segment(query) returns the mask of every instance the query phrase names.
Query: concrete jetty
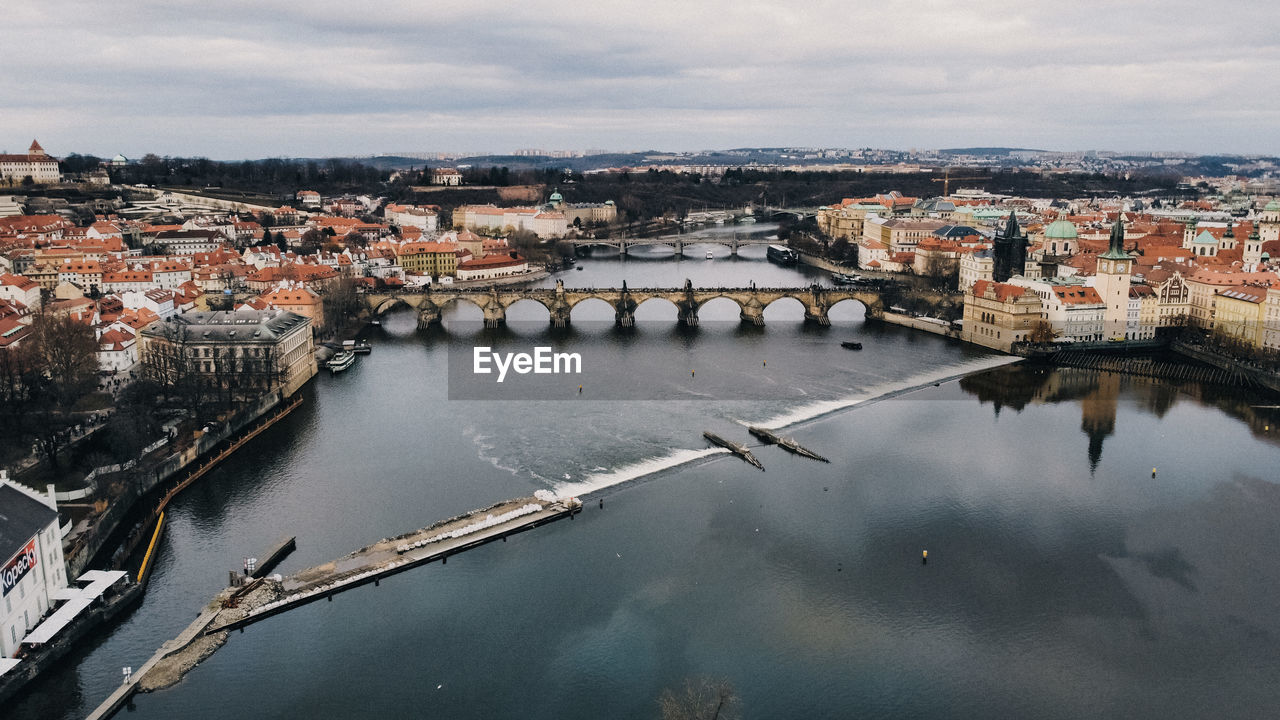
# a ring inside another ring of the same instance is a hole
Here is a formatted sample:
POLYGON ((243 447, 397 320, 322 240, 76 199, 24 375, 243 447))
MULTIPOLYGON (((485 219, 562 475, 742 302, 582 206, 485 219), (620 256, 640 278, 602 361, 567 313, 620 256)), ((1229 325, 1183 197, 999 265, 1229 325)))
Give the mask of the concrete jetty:
MULTIPOLYGON (((538 496, 511 500, 451 518, 406 534, 381 540, 336 560, 284 577, 277 575, 252 579, 248 583, 222 590, 182 634, 166 643, 88 717, 92 720, 106 718, 126 704, 135 692, 148 692, 170 686, 225 643, 228 632, 295 608, 369 583, 376 584, 382 579, 440 559, 443 564, 452 555, 578 513, 583 504, 575 498, 562 500, 540 490, 538 496)), ((287 536, 272 546, 264 566, 283 557, 295 547, 295 539, 287 536)))
POLYGON ((774 444, 794 454, 823 462, 829 462, 828 459, 805 448, 792 438, 781 436, 768 429, 756 426, 748 426, 748 433, 769 444, 774 444))
POLYGON ((735 443, 708 431, 704 431, 703 434, 706 439, 714 444, 725 448, 731 452, 759 469, 764 470, 764 467, 745 445, 735 443))

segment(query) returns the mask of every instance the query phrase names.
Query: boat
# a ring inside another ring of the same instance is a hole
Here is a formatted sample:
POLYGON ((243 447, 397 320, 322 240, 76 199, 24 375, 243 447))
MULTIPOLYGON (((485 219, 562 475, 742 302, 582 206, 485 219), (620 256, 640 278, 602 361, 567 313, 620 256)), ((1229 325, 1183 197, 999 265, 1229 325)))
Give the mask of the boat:
POLYGON ((348 340, 343 342, 341 350, 358 354, 369 354, 372 348, 371 344, 365 340, 348 340))
POLYGON ((575 269, 578 271, 583 271, 584 269, 583 267, 579 266, 578 265, 575 269))
POLYGON ((714 258, 714 254, 713 251, 709 250, 706 253, 705 258, 709 260, 714 258))
POLYGON ((862 345, 860 342, 852 341, 842 341, 840 345, 844 348, 854 350, 862 350, 862 345))
POLYGON ((746 215, 738 218, 737 222, 741 224, 753 224, 757 222, 756 218, 752 215, 746 215))
POLYGON ((798 260, 798 256, 795 251, 785 246, 775 244, 767 245, 766 257, 770 261, 785 265, 790 265, 795 264, 798 260))
POLYGON ((369 324, 373 326, 381 326, 381 321, 378 319, 372 319, 374 320, 370 320, 369 324))
POLYGON ((349 368, 355 361, 355 355, 352 351, 343 350, 338 353, 329 360, 326 364, 332 373, 340 372, 349 368))

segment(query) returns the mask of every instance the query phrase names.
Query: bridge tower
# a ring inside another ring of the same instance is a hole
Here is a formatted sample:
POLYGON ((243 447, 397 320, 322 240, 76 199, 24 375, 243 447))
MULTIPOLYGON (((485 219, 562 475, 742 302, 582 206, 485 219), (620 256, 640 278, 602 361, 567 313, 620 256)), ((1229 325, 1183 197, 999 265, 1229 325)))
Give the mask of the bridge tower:
POLYGON ((691 280, 686 279, 683 291, 683 297, 675 301, 678 311, 678 320, 680 324, 690 327, 695 327, 699 325, 698 310, 698 306, 691 280))
POLYGON ((557 279, 553 304, 549 308, 551 326, 561 328, 567 327, 570 323, 571 317, 571 307, 568 303, 565 297, 565 292, 562 280, 557 279))
POLYGON ((828 312, 831 304, 825 290, 819 285, 815 283, 810 290, 808 301, 806 303, 805 320, 824 326, 830 326, 828 312))
POLYGON ((627 328, 634 327, 634 314, 637 304, 632 298, 624 279, 621 289, 619 299, 615 304, 615 321, 618 326, 627 328))

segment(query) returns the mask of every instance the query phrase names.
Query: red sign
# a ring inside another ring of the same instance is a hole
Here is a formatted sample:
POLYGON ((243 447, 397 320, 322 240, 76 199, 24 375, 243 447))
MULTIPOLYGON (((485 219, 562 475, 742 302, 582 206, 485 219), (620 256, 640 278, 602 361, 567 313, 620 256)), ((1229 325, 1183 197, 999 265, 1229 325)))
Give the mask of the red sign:
POLYGON ((3 584, 3 595, 7 596, 12 589, 22 580, 29 571, 37 565, 37 555, 35 547, 35 538, 33 537, 22 550, 17 553, 4 567, 1 572, 3 584))

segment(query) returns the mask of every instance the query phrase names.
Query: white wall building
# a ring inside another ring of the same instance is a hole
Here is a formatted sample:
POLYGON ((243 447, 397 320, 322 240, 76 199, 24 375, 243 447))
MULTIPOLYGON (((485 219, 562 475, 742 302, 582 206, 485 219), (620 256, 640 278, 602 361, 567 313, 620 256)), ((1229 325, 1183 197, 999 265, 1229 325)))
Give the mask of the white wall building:
POLYGON ((23 639, 55 603, 54 593, 68 586, 56 502, 51 498, 8 480, 5 472, 0 470, 0 557, 4 563, 0 568, 0 594, 0 658, 11 658, 18 650, 23 639))

